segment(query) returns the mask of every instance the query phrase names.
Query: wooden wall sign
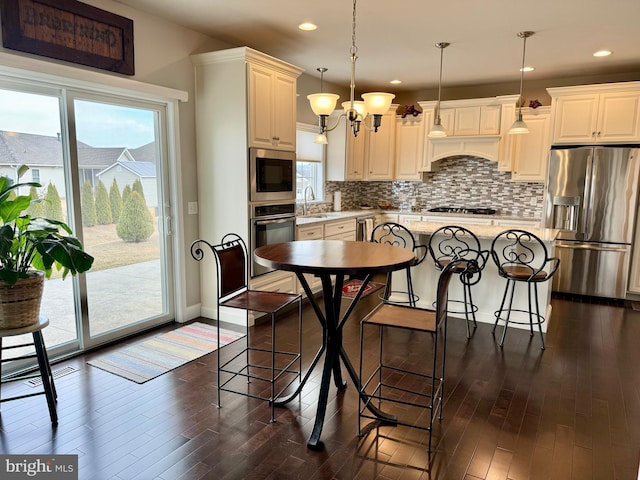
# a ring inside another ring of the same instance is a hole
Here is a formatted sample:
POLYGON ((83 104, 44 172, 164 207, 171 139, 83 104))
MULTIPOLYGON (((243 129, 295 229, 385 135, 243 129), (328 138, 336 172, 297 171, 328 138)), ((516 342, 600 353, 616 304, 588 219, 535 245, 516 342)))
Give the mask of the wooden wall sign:
POLYGON ((2 5, 2 27, 3 47, 130 75, 134 75, 133 21, 75 0, 3 0, 2 5))

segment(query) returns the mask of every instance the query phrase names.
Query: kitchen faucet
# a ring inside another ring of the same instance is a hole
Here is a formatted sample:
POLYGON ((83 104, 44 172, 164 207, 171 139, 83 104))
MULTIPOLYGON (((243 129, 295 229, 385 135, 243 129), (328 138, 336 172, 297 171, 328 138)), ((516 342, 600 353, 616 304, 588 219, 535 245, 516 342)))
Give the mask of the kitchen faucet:
POLYGON ((310 198, 311 200, 315 200, 315 195, 312 187, 311 186, 307 186, 304 190, 303 195, 303 201, 304 199, 303 208, 303 215, 307 215, 308 208, 307 203, 307 192, 310 191, 310 198))

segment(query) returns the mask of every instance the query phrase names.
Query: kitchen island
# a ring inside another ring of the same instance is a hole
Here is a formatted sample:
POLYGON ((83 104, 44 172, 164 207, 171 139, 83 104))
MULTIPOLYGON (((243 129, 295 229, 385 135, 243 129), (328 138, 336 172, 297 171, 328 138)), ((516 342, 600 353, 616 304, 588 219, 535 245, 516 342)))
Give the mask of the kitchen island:
MULTIPOLYGON (((495 323, 494 312, 500 308, 506 280, 499 276, 497 267, 493 259, 489 258, 479 283, 472 287, 473 300, 478 310, 476 314, 477 322, 495 323)), ((412 269, 413 290, 420 298, 416 305, 426 308, 431 308, 434 301, 439 273, 429 255, 423 262, 412 269)), ((504 230, 518 228, 517 226, 508 227, 493 225, 478 225, 461 222, 457 225, 467 228, 477 236, 483 250, 490 250, 493 239, 504 230)), ((407 226, 414 235, 418 244, 428 246, 431 234, 439 228, 448 224, 431 222, 411 222, 407 226)), ((547 320, 541 325, 545 332, 551 315, 551 280, 537 285, 541 312, 547 320)), ((525 229, 542 240, 550 257, 554 256, 556 238, 558 231, 554 229, 534 228, 525 229)), ((523 284, 516 287, 512 308, 528 310, 527 289, 523 284)), ((454 279, 450 285, 449 298, 453 300, 461 300, 463 296, 462 283, 454 279)), ((393 276, 394 291, 406 289, 406 282, 403 272, 396 272, 393 276)), ((529 319, 519 312, 514 312, 511 320, 524 321, 529 319)), ((528 325, 515 324, 509 323, 510 326, 529 329, 528 325)), ((451 313, 451 316, 464 318, 464 313, 451 313)))

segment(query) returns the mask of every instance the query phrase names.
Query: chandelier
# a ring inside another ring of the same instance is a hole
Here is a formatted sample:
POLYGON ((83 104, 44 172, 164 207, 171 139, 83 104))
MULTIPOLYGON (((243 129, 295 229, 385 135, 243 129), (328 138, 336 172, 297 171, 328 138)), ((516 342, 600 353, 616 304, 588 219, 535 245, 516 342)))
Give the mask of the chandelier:
MULTIPOLYGON (((369 127, 365 127, 377 132, 381 124, 382 115, 388 111, 395 95, 389 93, 379 92, 366 93, 361 95, 363 101, 355 100, 355 71, 358 48, 356 44, 356 0, 353 0, 352 33, 352 44, 350 49, 351 67, 350 97, 349 101, 341 103, 354 136, 358 135, 362 124, 367 116, 371 114, 373 124, 369 127)), ((311 94, 307 96, 314 114, 319 117, 320 132, 315 141, 317 143, 327 143, 326 132, 337 128, 338 122, 332 127, 328 127, 328 117, 333 113, 339 95, 323 92, 316 94, 311 94)), ((326 69, 319 69, 321 76, 321 92, 322 90, 322 76, 326 69)))

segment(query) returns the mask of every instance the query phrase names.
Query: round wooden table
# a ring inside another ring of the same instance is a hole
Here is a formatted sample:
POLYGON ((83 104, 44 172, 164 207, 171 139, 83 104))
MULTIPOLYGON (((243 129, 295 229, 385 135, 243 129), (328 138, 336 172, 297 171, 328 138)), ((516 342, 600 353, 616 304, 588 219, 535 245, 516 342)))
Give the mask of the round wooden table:
MULTIPOLYGON (((255 250, 254 258, 257 263, 274 269, 295 272, 325 333, 323 344, 316 354, 298 389, 289 397, 276 403, 282 405, 294 398, 301 390, 324 352, 325 354, 322 378, 314 427, 307 444, 310 449, 319 449, 323 447, 320 437, 325 417, 330 380, 333 372, 334 381, 338 389, 342 391, 346 388, 346 382, 342 380, 341 359, 355 386, 360 390, 360 380, 342 344, 342 328, 364 291, 365 287, 373 274, 389 272, 409 267, 417 260, 412 252, 399 247, 385 244, 337 240, 309 240, 282 243, 264 246, 255 250), (340 309, 344 279, 346 275, 364 277, 361 287, 341 318, 340 309), (321 279, 323 292, 324 312, 320 309, 303 274, 313 274, 321 279), (336 276, 333 284, 331 276, 336 276)), ((377 409, 370 401, 367 408, 383 422, 393 424, 397 418, 385 414, 377 409)))

